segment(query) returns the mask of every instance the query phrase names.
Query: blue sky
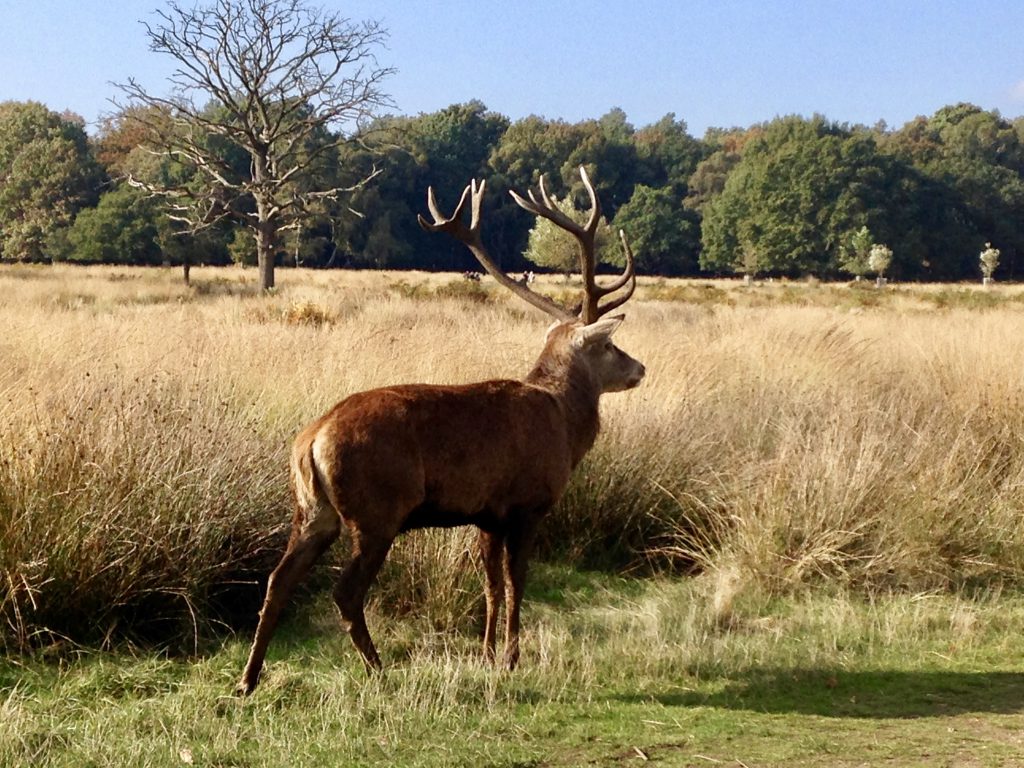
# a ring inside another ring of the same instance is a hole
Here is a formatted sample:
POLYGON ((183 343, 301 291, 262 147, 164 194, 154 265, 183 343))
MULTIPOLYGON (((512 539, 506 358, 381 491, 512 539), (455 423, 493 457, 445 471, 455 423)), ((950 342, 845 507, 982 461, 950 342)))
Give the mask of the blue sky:
MULTIPOLYGON (((968 101, 1011 118, 1024 114, 1024 0, 788 0, 660 0, 518 1, 312 0, 353 19, 377 18, 391 31, 387 49, 380 52, 381 63, 399 70, 385 85, 402 114, 428 112, 474 98, 514 120, 532 114, 572 121, 597 117, 618 106, 638 128, 672 112, 698 137, 710 126, 745 126, 785 114, 823 114, 836 121, 871 124, 884 119, 892 128, 951 103, 968 101)), ((113 108, 108 101, 118 93, 110 83, 134 76, 155 92, 163 91, 169 62, 148 51, 141 20, 150 19, 163 0, 4 0, 0 41, 0 100, 38 100, 55 110, 69 109, 92 121, 113 108)))

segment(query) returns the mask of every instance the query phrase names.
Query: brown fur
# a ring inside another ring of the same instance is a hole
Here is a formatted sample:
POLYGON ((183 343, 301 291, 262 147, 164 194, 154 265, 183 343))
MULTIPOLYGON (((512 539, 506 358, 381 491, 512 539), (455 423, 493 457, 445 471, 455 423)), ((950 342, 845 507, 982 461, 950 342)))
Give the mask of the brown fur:
POLYGON ((539 519, 559 500, 576 465, 594 442, 599 430, 598 401, 601 393, 635 387, 644 375, 643 366, 610 343, 610 336, 622 318, 609 318, 584 327, 580 322, 559 323, 549 331, 544 350, 524 381, 496 380, 460 386, 408 385, 377 389, 352 395, 305 428, 294 441, 291 469, 296 511, 289 546, 271 578, 250 656, 238 688, 243 695, 251 692, 257 685, 266 649, 287 598, 318 557, 338 538, 343 524, 353 538, 353 557, 338 581, 333 595, 344 623, 368 668, 381 666, 362 614, 365 595, 397 534, 420 527, 477 526, 486 579, 485 659, 494 660, 498 611, 503 598, 507 599, 504 665, 514 669, 519 659, 519 613, 529 553, 539 519))

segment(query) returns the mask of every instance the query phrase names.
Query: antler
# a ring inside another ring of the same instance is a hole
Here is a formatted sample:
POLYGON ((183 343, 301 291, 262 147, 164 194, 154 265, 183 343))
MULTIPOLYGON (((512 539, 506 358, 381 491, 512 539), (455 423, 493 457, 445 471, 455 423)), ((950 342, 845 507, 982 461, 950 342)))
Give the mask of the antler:
POLYGON ((486 271, 499 283, 519 296, 529 303, 559 320, 565 321, 575 319, 574 315, 550 299, 529 289, 525 284, 515 281, 497 267, 483 246, 480 237, 480 212, 485 183, 474 180, 466 187, 454 212, 449 218, 440 213, 432 186, 428 188, 428 206, 434 221, 430 222, 423 216, 418 213, 417 218, 424 230, 432 232, 444 231, 467 246, 486 271), (471 203, 470 225, 466 225, 463 219, 463 213, 468 199, 471 203))
MULTIPOLYGON (((511 195, 522 208, 538 216, 542 216, 573 235, 579 243, 581 273, 584 285, 584 300, 578 316, 584 324, 589 324, 621 305, 632 296, 636 285, 634 257, 625 235, 620 229, 619 235, 625 258, 625 269, 620 276, 607 285, 601 286, 596 281, 596 256, 595 239, 601 216, 600 202, 585 169, 581 165, 580 174, 591 201, 591 213, 586 226, 581 226, 560 210, 546 192, 543 174, 539 181, 539 198, 530 189, 527 200, 512 190, 511 195), (624 288, 625 292, 600 306, 599 300, 624 288)), ((473 180, 465 189, 453 214, 446 218, 439 210, 433 188, 428 187, 428 206, 434 221, 430 222, 422 215, 416 215, 420 224, 425 230, 432 232, 444 231, 467 246, 487 272, 498 282, 534 306, 560 320, 575 320, 577 316, 546 297, 531 290, 524 284, 514 280, 497 267, 483 246, 480 237, 480 214, 485 182, 473 180), (463 214, 468 200, 472 206, 469 226, 464 223, 463 214)))
POLYGON ((591 201, 591 212, 586 226, 581 226, 560 210, 546 192, 543 174, 539 181, 539 200, 532 190, 528 191, 528 200, 513 191, 509 192, 520 206, 531 213, 546 218, 575 237, 579 243, 581 273, 584 285, 584 299, 579 318, 586 324, 590 324, 628 300, 634 292, 636 283, 633 254, 624 233, 620 230, 619 234, 625 258, 625 268, 623 273, 608 285, 602 286, 596 282, 596 254, 595 239, 601 216, 600 202, 584 166, 580 166, 580 175, 591 201), (627 291, 600 307, 599 300, 625 287, 627 291))

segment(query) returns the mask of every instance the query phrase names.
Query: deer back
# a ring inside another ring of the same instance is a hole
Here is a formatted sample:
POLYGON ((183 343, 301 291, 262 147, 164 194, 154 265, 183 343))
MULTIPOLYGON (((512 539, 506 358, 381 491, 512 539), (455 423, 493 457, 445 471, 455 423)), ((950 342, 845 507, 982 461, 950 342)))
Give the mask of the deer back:
MULTIPOLYGON (((510 509, 545 508, 556 502, 567 484, 574 462, 562 403, 548 391, 521 382, 497 380, 462 386, 404 385, 367 391, 350 396, 300 434, 294 448, 293 466, 301 465, 304 454, 312 457, 320 486, 347 523, 358 521, 363 528, 371 518, 394 533, 416 527, 501 521, 510 509)), ((301 475, 292 481, 309 484, 301 475)))

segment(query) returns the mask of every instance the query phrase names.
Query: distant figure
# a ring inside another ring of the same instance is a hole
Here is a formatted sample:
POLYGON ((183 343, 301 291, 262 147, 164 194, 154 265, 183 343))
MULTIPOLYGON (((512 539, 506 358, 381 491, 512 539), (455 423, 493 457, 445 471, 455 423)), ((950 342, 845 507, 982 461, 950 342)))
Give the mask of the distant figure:
POLYGON ((482 276, 480 272, 472 271, 467 271, 462 274, 464 279, 470 281, 475 282, 479 282, 482 276))

